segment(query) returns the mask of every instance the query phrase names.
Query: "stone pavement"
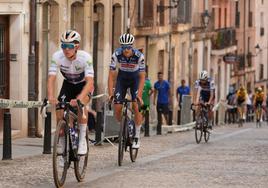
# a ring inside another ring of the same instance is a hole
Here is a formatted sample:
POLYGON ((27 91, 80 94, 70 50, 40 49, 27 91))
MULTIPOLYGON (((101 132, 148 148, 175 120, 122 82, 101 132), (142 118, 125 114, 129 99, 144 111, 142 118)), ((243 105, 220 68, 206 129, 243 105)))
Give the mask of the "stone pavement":
MULTIPOLYGON (((42 138, 15 138, 17 137, 12 135, 13 140, 12 141, 12 159, 16 159, 20 158, 31 157, 44 154, 43 153, 43 147, 44 139, 42 138)), ((169 126, 163 126, 162 130, 164 135, 168 132, 173 132, 186 131, 192 129, 193 124, 186 124, 188 125, 176 126, 177 125, 169 126)), ((155 126, 150 126, 150 135, 156 135, 155 126)), ((3 144, 4 143, 0 142, 0 156, 2 160, 3 152, 3 144)), ((90 134, 90 139, 94 140, 95 139, 95 135, 94 134, 90 134)), ((53 137, 52 135, 51 145, 53 145, 53 137)))

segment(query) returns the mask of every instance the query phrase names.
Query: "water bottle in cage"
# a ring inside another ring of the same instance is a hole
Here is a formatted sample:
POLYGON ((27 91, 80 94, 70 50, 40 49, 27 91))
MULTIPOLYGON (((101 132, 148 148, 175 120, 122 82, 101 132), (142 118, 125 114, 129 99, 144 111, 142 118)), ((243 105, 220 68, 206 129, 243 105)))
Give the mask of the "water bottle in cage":
POLYGON ((135 122, 132 120, 131 119, 128 123, 129 135, 131 137, 133 137, 135 133, 135 122))
POLYGON ((78 147, 78 137, 77 128, 76 127, 72 127, 71 129, 70 127, 71 135, 72 145, 73 149, 77 149, 78 147))

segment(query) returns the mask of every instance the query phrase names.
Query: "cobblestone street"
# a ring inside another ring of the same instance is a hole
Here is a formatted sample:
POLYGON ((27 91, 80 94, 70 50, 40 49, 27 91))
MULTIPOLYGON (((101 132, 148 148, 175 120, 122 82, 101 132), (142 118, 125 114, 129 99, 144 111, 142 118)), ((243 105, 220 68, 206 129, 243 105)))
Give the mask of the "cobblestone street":
MULTIPOLYGON (((90 159, 85 182, 78 184, 75 179, 73 169, 69 169, 65 187, 92 187, 96 188, 109 187, 169 187, 245 187, 268 187, 268 126, 264 125, 260 129, 255 128, 255 124, 246 124, 243 128, 239 128, 235 125, 220 126, 215 128, 208 143, 202 142, 196 145, 193 131, 142 138, 142 146, 136 163, 131 163, 127 153, 124 157, 124 162, 122 167, 117 167, 117 147, 114 147, 107 143, 102 146, 98 147, 91 146, 90 159)), ((51 155, 43 155, 30 158, 22 158, 9 161, 0 161, 0 187, 54 187, 52 171, 52 162, 51 155)))

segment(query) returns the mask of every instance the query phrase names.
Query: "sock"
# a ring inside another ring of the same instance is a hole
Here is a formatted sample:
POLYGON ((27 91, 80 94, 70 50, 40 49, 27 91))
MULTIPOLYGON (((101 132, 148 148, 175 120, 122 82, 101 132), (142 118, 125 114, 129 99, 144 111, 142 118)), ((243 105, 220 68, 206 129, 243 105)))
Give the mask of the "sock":
POLYGON ((85 138, 86 134, 86 129, 87 127, 86 126, 88 125, 84 124, 80 124, 79 129, 80 127, 80 138, 79 136, 80 139, 85 138))
POLYGON ((135 138, 139 138, 140 137, 140 133, 141 125, 140 126, 136 126, 136 129, 135 138))

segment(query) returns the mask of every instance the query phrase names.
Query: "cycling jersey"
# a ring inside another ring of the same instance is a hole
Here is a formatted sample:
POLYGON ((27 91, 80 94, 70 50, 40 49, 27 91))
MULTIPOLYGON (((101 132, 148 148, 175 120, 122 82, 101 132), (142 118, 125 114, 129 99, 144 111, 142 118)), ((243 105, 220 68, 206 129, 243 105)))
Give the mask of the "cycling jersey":
POLYGON ((215 87, 214 80, 210 78, 209 77, 205 84, 199 81, 201 80, 196 80, 195 84, 195 88, 200 90, 200 97, 203 102, 208 102, 210 98, 211 91, 215 92, 215 87))
POLYGON ((94 73, 92 59, 91 55, 84 51, 80 50, 77 51, 76 58, 75 60, 71 61, 66 57, 61 49, 53 54, 48 73, 50 75, 56 75, 59 69, 66 81, 73 84, 81 83, 81 82, 85 81, 85 77, 94 77, 94 73))
POLYGON ((145 67, 144 56, 139 50, 133 48, 133 56, 132 56, 129 58, 125 57, 123 54, 123 49, 121 48, 119 48, 113 53, 111 62, 110 67, 111 70, 116 70, 117 66, 120 71, 120 74, 117 76, 122 76, 128 78, 134 76, 135 78, 137 74, 135 73, 139 72, 143 72, 145 71, 145 67))
POLYGON ((238 100, 242 101, 246 100, 247 94, 247 92, 246 91, 242 91, 238 90, 236 94, 238 100))
POLYGON ((132 100, 136 99, 136 96, 138 91, 139 81, 139 72, 143 72, 145 71, 145 67, 144 56, 141 52, 136 49, 133 48, 133 56, 132 56, 128 58, 123 55, 123 50, 120 46, 120 48, 116 49, 111 58, 110 70, 115 70, 118 68, 119 70, 116 83, 114 95, 115 99, 115 103, 121 103, 120 101, 124 99, 128 88, 130 88, 131 96, 132 96, 132 100))
POLYGON ((255 100, 258 101, 263 101, 264 99, 264 92, 259 92, 261 93, 256 92, 255 95, 255 100))

